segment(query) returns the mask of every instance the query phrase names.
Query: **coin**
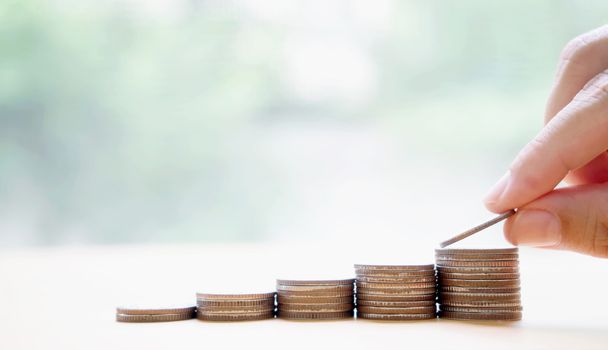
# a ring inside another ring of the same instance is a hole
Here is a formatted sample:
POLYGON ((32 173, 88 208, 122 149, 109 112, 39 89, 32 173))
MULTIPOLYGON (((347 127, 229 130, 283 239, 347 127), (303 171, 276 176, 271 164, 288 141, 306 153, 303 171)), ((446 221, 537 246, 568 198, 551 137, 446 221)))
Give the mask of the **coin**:
POLYGON ((354 299, 352 295, 345 297, 315 297, 317 296, 302 297, 282 296, 280 295, 278 299, 278 304, 287 304, 285 303, 294 304, 340 304, 353 303, 354 299))
POLYGON ((355 264, 354 266, 356 270, 371 271, 379 270, 384 271, 398 271, 402 272, 417 271, 430 271, 434 270, 434 264, 416 265, 369 265, 355 264))
POLYGON ((354 303, 348 304, 279 304, 279 311, 304 312, 319 312, 323 313, 330 312, 341 312, 350 311, 354 310, 354 303))
POLYGON ((449 260, 444 260, 442 261, 438 261, 437 264, 438 267, 478 267, 476 268, 485 267, 517 267, 520 263, 517 261, 506 261, 502 260, 490 261, 467 261, 459 260, 455 261, 449 260))
POLYGON ((279 297, 289 297, 287 298, 294 297, 309 298, 332 297, 354 297, 354 291, 350 290, 348 291, 344 290, 342 291, 283 291, 278 291, 279 297))
POLYGON ((376 269, 372 270, 356 269, 355 271, 357 277, 365 276, 372 277, 390 277, 388 278, 397 277, 401 277, 405 278, 419 276, 435 276, 435 270, 408 271, 388 270, 376 269))
POLYGON ((386 284, 418 283, 431 282, 435 283, 436 279, 435 275, 430 275, 432 276, 414 277, 405 278, 401 277, 394 278, 386 277, 377 277, 357 276, 357 282, 377 283, 386 284))
POLYGON ((443 248, 457 242, 485 229, 501 221, 502 221, 515 214, 517 212, 513 209, 501 214, 495 218, 477 226, 466 231, 451 238, 446 241, 440 243, 440 247, 443 248))
POLYGON ((278 317, 282 319, 297 320, 322 320, 341 319, 352 318, 354 314, 354 311, 336 312, 310 313, 305 312, 301 312, 283 311, 279 310, 278 317))
POLYGON ((155 315, 188 314, 192 314, 196 312, 196 306, 187 306, 189 307, 167 308, 141 308, 119 307, 116 308, 116 313, 124 315, 155 315))
POLYGON ((360 299, 357 302, 357 306, 364 306, 387 307, 410 307, 431 306, 435 306, 435 299, 428 300, 418 301, 386 301, 384 300, 380 301, 360 299))
POLYGON ((401 284, 394 283, 390 284, 374 283, 361 282, 357 281, 356 285, 358 289, 395 289, 399 290, 420 289, 435 288, 436 284, 434 281, 430 283, 429 282, 421 283, 399 283, 401 284))
POLYGON ((362 300, 377 301, 399 301, 403 302, 410 301, 427 301, 436 299, 435 293, 411 295, 385 294, 369 294, 362 292, 357 292, 357 304, 362 300))
POLYGON ((382 289, 376 288, 372 289, 368 288, 362 288, 358 290, 358 294, 384 295, 399 295, 403 296, 410 295, 427 295, 431 294, 435 296, 436 290, 433 286, 433 288, 409 289, 385 289, 387 288, 382 289))
POLYGON ((435 249, 435 254, 446 255, 486 255, 509 254, 518 254, 519 249, 515 247, 516 248, 492 249, 453 249, 449 248, 443 249, 435 249))
POLYGON ((270 306, 275 304, 274 298, 270 299, 248 300, 197 300, 197 307, 220 307, 227 308, 250 307, 259 307, 270 306))
POLYGON ((277 279, 277 285, 288 286, 325 286, 348 285, 352 285, 355 280, 353 279, 331 280, 293 280, 277 279))
POLYGON ((276 306, 272 305, 274 306, 247 308, 231 308, 213 307, 199 308, 197 313, 212 314, 247 314, 265 312, 274 311, 276 306))
POLYGON ((244 314, 238 314, 234 315, 228 314, 213 314, 197 313, 197 319, 204 321, 223 321, 227 322, 246 321, 262 320, 266 319, 270 319, 274 318, 274 312, 270 311, 264 311, 264 312, 244 314))
POLYGON ((393 321, 421 320, 434 319, 437 317, 435 313, 423 314, 381 314, 363 313, 357 312, 357 318, 372 320, 393 321))
POLYGON ((519 273, 519 268, 511 266, 512 267, 492 267, 484 266, 486 267, 470 266, 463 266, 459 267, 449 266, 439 266, 437 267, 439 275, 444 272, 453 273, 519 273))
POLYGON ((469 287, 482 288, 494 287, 496 288, 515 287, 519 287, 520 283, 519 279, 511 279, 507 280, 497 279, 493 280, 487 279, 482 280, 464 279, 456 279, 440 278, 439 283, 443 286, 469 287))
POLYGON ((492 301, 496 300, 507 301, 520 300, 521 296, 520 292, 502 293, 486 293, 482 292, 474 293, 452 292, 441 292, 438 297, 441 302, 449 300, 454 301, 492 301))
POLYGON ((490 257, 486 255, 436 255, 436 262, 445 261, 483 261, 491 259, 493 261, 516 261, 520 258, 518 254, 510 255, 506 255, 503 254, 499 255, 495 255, 490 257))
POLYGON ((520 291, 520 287, 506 287, 502 288, 494 287, 490 288, 490 287, 486 288, 480 287, 481 288, 465 287, 445 286, 439 285, 439 292, 452 292, 475 293, 511 293, 520 291))
POLYGON ((270 293, 248 294, 220 294, 200 293, 196 293, 197 299, 204 300, 252 300, 267 299, 274 298, 276 292, 268 292, 270 293))
POLYGON ((482 308, 472 307, 459 307, 455 306, 441 305, 440 308, 441 311, 450 312, 480 313, 497 313, 516 312, 520 312, 524 309, 520 306, 516 306, 510 307, 500 308, 492 307, 494 308, 486 307, 482 308))
POLYGON ((520 276, 519 273, 461 273, 443 272, 438 273, 438 278, 458 279, 471 280, 469 279, 478 280, 484 280, 489 279, 487 280, 502 279, 502 280, 509 279, 514 279, 519 280, 520 276))
POLYGON ((358 306, 357 308, 358 312, 364 313, 379 314, 426 314, 435 313, 436 309, 435 305, 430 306, 416 307, 386 307, 364 306, 358 306))
POLYGON ((326 286, 299 285, 277 285, 277 291, 297 292, 312 293, 329 293, 338 292, 351 291, 355 288, 352 284, 350 285, 326 286))
POLYGON ((121 322, 143 323, 154 322, 164 322, 177 321, 191 319, 195 317, 196 313, 167 314, 120 314, 116 314, 116 321, 121 322))
POLYGON ((441 306, 468 307, 473 308, 502 308, 521 307, 519 299, 511 301, 486 301, 482 300, 468 301, 458 301, 442 300, 441 306))
POLYGON ((438 313, 440 318, 458 320, 487 320, 510 321, 518 321, 522 319, 522 312, 498 313, 474 313, 454 312, 442 311, 438 313))

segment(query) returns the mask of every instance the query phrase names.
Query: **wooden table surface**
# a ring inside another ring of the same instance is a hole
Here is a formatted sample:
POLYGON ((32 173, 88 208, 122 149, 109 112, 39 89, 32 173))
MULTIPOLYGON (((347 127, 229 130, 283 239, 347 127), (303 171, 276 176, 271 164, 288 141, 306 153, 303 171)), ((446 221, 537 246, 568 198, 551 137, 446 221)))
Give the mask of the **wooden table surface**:
MULTIPOLYGON (((219 245, 70 247, 66 248, 34 248, 0 252, 0 309, 4 315, 0 321, 0 342, 3 349, 159 349, 189 347, 202 349, 217 348, 303 348, 336 346, 353 348, 468 349, 608 349, 608 306, 605 302, 608 277, 608 261, 568 253, 531 250, 521 250, 521 265, 524 320, 516 323, 468 322, 441 320, 391 323, 360 320, 321 322, 300 322, 277 320, 236 323, 212 323, 195 320, 150 324, 115 323, 115 307, 119 305, 157 306, 194 303, 196 291, 222 292, 273 291, 275 278, 294 278, 309 277, 324 278, 354 276, 353 263, 374 263, 358 260, 361 251, 338 245, 309 244, 246 244, 234 245, 219 245)), ((414 253, 403 249, 403 264, 414 253)), ((432 260, 432 248, 427 256, 432 260)))

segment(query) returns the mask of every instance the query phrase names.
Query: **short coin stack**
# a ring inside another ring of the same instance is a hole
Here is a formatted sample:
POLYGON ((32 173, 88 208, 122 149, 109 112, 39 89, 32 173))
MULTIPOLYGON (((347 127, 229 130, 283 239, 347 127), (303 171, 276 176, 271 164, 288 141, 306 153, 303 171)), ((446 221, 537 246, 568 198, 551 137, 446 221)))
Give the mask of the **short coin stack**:
POLYGON ((277 282, 278 304, 278 317, 283 319, 298 320, 323 320, 352 318, 354 314, 354 279, 336 280, 283 280, 279 279, 277 282))
POLYGON ((197 319, 207 321, 248 321, 268 319, 274 318, 275 312, 275 292, 252 294, 217 294, 197 293, 197 319))
POLYGON ((494 320, 514 321, 522 319, 522 310, 520 294, 520 280, 518 263, 518 248, 509 248, 507 249, 436 249, 436 256, 439 292, 438 297, 440 318, 464 320, 494 320))
POLYGON ((433 264, 427 265, 355 265, 356 272, 357 300, 357 317, 365 319, 386 320, 394 321, 401 320, 413 320, 432 319, 436 318, 436 282, 435 269, 433 264))
POLYGON ((138 308, 118 307, 116 310, 116 320, 120 322, 164 322, 184 320, 195 318, 196 312, 196 307, 192 306, 185 306, 187 307, 163 308, 138 308))

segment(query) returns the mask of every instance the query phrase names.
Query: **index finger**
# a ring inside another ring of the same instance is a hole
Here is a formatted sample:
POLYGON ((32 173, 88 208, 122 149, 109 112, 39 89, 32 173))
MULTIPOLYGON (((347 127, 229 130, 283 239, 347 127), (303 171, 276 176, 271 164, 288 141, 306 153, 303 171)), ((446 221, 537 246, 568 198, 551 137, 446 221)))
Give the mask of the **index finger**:
POLYGON ((487 209, 496 212, 503 212, 510 209, 520 207, 550 191, 571 171, 584 165, 608 149, 608 72, 602 72, 592 79, 573 99, 566 107, 562 109, 518 155, 512 164, 509 171, 495 186, 486 197, 485 202, 487 209))
POLYGON ((594 77, 601 72, 608 68, 608 25, 606 25, 581 35, 571 40, 564 48, 560 56, 560 60, 554 84, 551 90, 548 100, 545 113, 545 123, 547 123, 561 110, 570 103, 579 91, 594 77))

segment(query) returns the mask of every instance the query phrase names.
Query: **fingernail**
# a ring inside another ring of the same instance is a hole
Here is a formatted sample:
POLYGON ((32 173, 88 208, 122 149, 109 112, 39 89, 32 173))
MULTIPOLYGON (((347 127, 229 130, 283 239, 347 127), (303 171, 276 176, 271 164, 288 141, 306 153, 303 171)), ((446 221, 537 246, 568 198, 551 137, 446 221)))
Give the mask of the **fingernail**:
POLYGON ((499 202, 505 191, 510 180, 510 171, 505 173, 501 178, 492 188, 486 195, 484 199, 485 205, 491 209, 495 204, 499 202))
POLYGON ((558 245, 561 241, 561 224, 559 218, 554 214, 544 210, 530 209, 518 210, 514 218, 512 223, 509 227, 509 232, 507 232, 510 241, 516 245, 543 247, 553 246, 558 245))

